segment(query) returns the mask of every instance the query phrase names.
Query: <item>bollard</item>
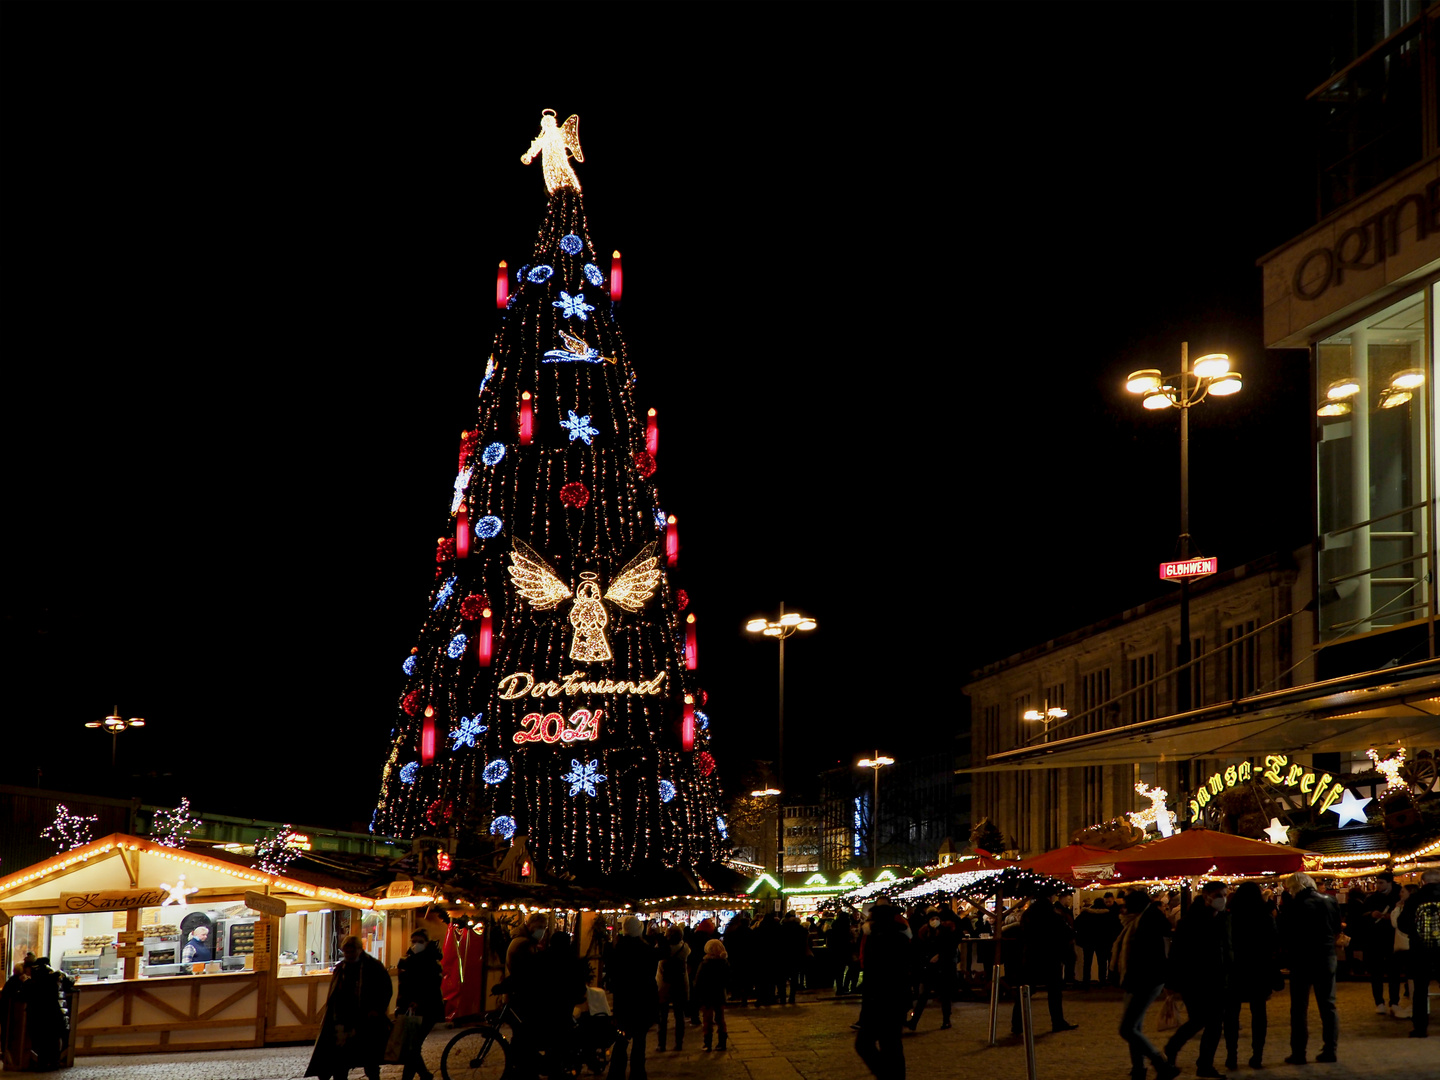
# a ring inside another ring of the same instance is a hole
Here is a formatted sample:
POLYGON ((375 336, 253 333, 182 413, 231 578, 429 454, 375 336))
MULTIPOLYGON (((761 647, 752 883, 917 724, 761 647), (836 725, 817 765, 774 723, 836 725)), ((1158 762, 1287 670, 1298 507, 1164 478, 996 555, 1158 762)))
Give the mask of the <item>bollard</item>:
POLYGON ((1027 1072, 1028 1080, 1036 1080, 1036 1062, 1031 993, 1031 987, 1028 983, 1018 988, 1022 1027, 1025 1045, 1027 1072))
POLYGON ((992 965, 991 995, 989 1021, 989 1045, 995 1046, 997 1042, 997 1022, 999 1002, 999 984, 1002 972, 1001 966, 997 963, 992 965))

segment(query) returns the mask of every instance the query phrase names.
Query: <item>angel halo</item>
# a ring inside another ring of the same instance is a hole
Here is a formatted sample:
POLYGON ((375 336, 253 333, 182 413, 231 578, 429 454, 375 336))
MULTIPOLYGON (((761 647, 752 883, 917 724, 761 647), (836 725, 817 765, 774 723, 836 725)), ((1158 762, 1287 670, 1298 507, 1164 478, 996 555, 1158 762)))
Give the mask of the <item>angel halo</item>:
POLYGON ((569 617, 574 632, 569 657, 582 663, 614 659, 604 629, 609 621, 604 601, 609 601, 628 611, 638 612, 653 595, 661 576, 653 540, 642 548, 638 555, 621 569, 602 596, 597 573, 587 571, 579 574, 579 582, 573 592, 530 546, 517 538, 511 553, 512 565, 507 569, 517 590, 537 611, 553 609, 565 600, 574 597, 569 617))

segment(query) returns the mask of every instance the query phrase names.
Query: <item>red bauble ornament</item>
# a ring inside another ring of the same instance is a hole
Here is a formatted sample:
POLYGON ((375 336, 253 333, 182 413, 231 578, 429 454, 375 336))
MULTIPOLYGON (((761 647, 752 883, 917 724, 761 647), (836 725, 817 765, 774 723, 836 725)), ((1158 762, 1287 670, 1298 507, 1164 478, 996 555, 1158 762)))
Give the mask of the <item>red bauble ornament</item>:
POLYGON ((420 698, 417 691, 411 691, 405 695, 401 702, 402 708, 407 715, 413 716, 418 711, 420 698))
POLYGON ((677 610, 682 611, 688 606, 689 600, 688 595, 684 589, 679 589, 676 593, 677 610))
POLYGON ((655 473, 657 468, 654 456, 649 451, 639 451, 634 454, 634 464, 641 477, 647 479, 655 473))
POLYGON ((469 620, 478 619, 488 603, 485 596, 478 594, 471 594, 462 599, 460 603, 460 612, 463 618, 469 620))
POLYGON ((707 751, 701 751, 697 756, 697 761, 700 771, 703 776, 708 776, 714 771, 716 763, 712 755, 707 751))
POLYGON ((456 547, 454 538, 447 537, 439 540, 437 544, 436 555, 436 562, 440 563, 452 558, 455 556, 456 547))
POLYGON ((566 506, 574 508, 582 508, 587 505, 590 499, 590 491, 582 482, 577 481, 564 484, 559 491, 560 501, 566 506))

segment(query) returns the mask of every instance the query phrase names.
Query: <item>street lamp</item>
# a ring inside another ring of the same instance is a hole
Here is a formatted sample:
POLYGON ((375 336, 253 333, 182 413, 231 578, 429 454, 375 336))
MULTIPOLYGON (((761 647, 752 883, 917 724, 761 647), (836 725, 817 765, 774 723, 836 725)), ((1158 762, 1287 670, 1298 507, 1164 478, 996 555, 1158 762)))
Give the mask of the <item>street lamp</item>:
POLYGON ((877 749, 873 758, 861 759, 858 763, 859 767, 870 768, 874 771, 874 785, 872 803, 872 868, 878 867, 879 836, 878 823, 878 790, 879 772, 882 767, 895 764, 895 759, 880 755, 877 749))
MULTIPOLYGON (((751 619, 744 628, 752 634, 759 634, 777 641, 779 648, 778 743, 776 766, 776 780, 783 787, 784 781, 783 758, 784 706, 784 641, 798 632, 808 632, 818 627, 815 619, 793 612, 787 613, 782 601, 778 618, 773 621, 762 618, 751 619)), ((783 889, 784 881, 784 862, 783 813, 777 813, 777 877, 782 887, 781 911, 785 906, 783 889)))
POLYGON ((112 770, 115 769, 118 734, 130 728, 145 726, 146 721, 142 718, 125 718, 119 715, 118 705, 113 714, 105 717, 100 721, 87 722, 84 727, 94 729, 103 728, 112 735, 112 770))
MULTIPOLYGON (((1223 353, 1210 353, 1197 358, 1192 368, 1188 354, 1188 342, 1181 342, 1181 373, 1163 376, 1158 369, 1144 369, 1129 374, 1126 383, 1126 390, 1141 397, 1144 408, 1154 410, 1175 407, 1180 410, 1180 501, 1181 507, 1180 560, 1191 558, 1191 540, 1189 514, 1188 411, 1211 395, 1226 396, 1238 393, 1243 379, 1239 372, 1231 370, 1229 356, 1223 353)), ((1177 711, 1182 713, 1190 710, 1190 674, 1188 668, 1191 658, 1188 578, 1181 578, 1179 645, 1176 663, 1181 675, 1177 682, 1177 711)))

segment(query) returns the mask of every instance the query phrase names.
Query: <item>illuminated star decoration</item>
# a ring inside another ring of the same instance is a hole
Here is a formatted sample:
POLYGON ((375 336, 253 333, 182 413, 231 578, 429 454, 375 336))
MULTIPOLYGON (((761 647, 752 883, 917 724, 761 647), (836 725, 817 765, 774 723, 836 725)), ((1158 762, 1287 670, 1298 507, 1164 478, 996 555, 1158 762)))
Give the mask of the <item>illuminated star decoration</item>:
POLYGON ((167 891, 168 895, 160 906, 162 907, 172 904, 184 906, 185 902, 185 897, 199 891, 198 887, 185 887, 186 874, 181 873, 174 886, 161 882, 160 888, 167 891))
POLYGON ((595 309, 594 305, 586 304, 583 292, 572 297, 563 289, 560 293, 561 300, 552 302, 552 306, 563 308, 562 313, 565 318, 577 317, 582 321, 588 321, 588 312, 595 309))
POLYGON ((459 727, 451 732, 450 736, 453 741, 452 752, 457 751, 463 746, 474 748, 476 737, 489 729, 480 723, 481 718, 479 714, 473 718, 460 717, 459 727))
POLYGON ((1376 750, 1372 748, 1366 751, 1366 755, 1372 762, 1376 770, 1385 776, 1386 780, 1385 792, 1404 792, 1409 790, 1409 784, 1398 775, 1406 759, 1403 746, 1400 746, 1395 756, 1381 760, 1376 750))
POLYGON ((454 492, 452 501, 451 514, 457 513, 460 505, 464 499, 472 474, 472 468, 465 468, 458 473, 454 484, 454 492))
POLYGON ((1155 788, 1151 789, 1146 783, 1138 783, 1134 785, 1135 792, 1151 800, 1151 806, 1145 810, 1125 814, 1131 825, 1143 830, 1149 825, 1154 824, 1162 837, 1168 837, 1172 835, 1177 815, 1166 808, 1165 804, 1168 794, 1164 789, 1155 788))
POLYGON ((598 430, 590 425, 591 415, 578 416, 574 410, 568 410, 569 419, 560 421, 560 425, 568 430, 570 441, 582 439, 586 445, 591 445, 593 436, 599 434, 598 430))
POLYGON ((1373 799, 1369 797, 1363 798, 1357 798, 1351 789, 1347 788, 1343 791, 1341 804, 1329 808, 1329 812, 1335 812, 1339 817, 1338 827, 1343 827, 1352 821, 1364 824, 1368 818, 1363 808, 1373 799))
POLYGON ((1277 817, 1271 817, 1269 826, 1264 830, 1270 842, 1281 845, 1287 845, 1289 841, 1289 830, 1277 817))
POLYGON ((579 761, 572 759, 572 767, 570 772, 561 777, 562 782, 570 784, 569 796, 573 797, 583 789, 588 796, 594 797, 597 793, 596 785, 606 779, 605 775, 598 774, 598 760, 592 760, 583 766, 579 761))

